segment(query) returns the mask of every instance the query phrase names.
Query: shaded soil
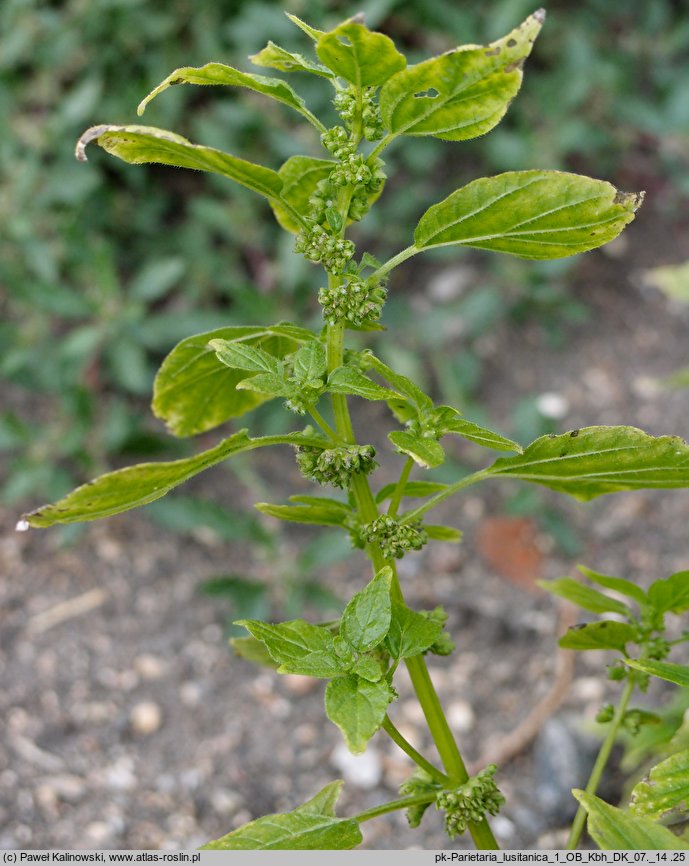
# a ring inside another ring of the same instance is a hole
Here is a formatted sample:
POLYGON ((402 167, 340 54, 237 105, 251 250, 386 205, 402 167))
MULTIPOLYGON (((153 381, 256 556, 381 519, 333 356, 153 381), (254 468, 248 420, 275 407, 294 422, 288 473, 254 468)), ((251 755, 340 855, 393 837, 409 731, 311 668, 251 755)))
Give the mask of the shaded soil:
MULTIPOLYGON (((334 778, 347 778, 340 813, 350 815, 393 797, 411 765, 379 734, 360 761, 349 760, 336 729, 324 718, 321 683, 256 669, 228 652, 224 630, 227 608, 197 591, 200 579, 230 571, 248 573, 260 580, 277 580, 274 565, 253 556, 246 545, 223 543, 209 533, 180 538, 135 513, 88 526, 74 546, 63 546, 59 532, 13 533, 16 514, 3 512, 0 552, 1 667, 0 848, 191 848, 267 812, 292 809, 334 778)), ((476 760, 488 738, 510 733, 553 684, 559 607, 534 587, 533 576, 552 578, 571 572, 576 561, 644 583, 687 567, 688 492, 618 494, 581 506, 544 493, 538 509, 516 526, 507 506, 517 487, 489 485, 448 506, 437 517, 466 531, 461 547, 433 544, 400 565, 408 603, 421 608, 445 604, 458 650, 451 658, 429 660, 434 679, 465 754, 476 760), (547 527, 552 513, 580 540, 580 552, 567 554, 547 527)), ((674 306, 638 278, 642 268, 689 258, 685 232, 649 205, 612 253, 594 252, 582 263, 571 290, 592 312, 586 325, 569 328, 565 345, 556 351, 540 322, 500 330, 482 343, 485 388, 480 396, 495 426, 508 430, 515 405, 523 395, 558 394, 563 411, 556 424, 563 430, 591 424, 633 424, 653 433, 689 434, 689 391, 664 390, 656 380, 687 364, 687 310, 674 306)), ((593 745, 575 720, 591 720, 606 695, 605 654, 591 653, 578 660, 568 697, 539 737, 499 774, 508 801, 494 828, 506 847, 560 846, 572 807, 566 791, 581 781, 593 745)), ((365 824, 365 844, 370 848, 464 847, 462 838, 448 845, 438 813, 428 812, 420 831, 410 831, 400 814, 365 824)), ((434 755, 407 679, 401 673, 392 718, 417 747, 434 755)), ((224 469, 191 482, 194 493, 250 507, 254 495, 224 469)), ((362 557, 358 555, 328 570, 323 582, 343 601, 366 581, 362 557)), ((272 454, 253 459, 252 466, 267 483, 299 483, 289 458, 272 454)), ((286 561, 311 534, 287 527, 280 556, 286 561)), ((479 465, 486 455, 473 448, 454 452, 457 459, 479 465)), ((376 429, 376 409, 358 419, 361 428, 376 429)), ((423 311, 425 299, 410 299, 423 311)))

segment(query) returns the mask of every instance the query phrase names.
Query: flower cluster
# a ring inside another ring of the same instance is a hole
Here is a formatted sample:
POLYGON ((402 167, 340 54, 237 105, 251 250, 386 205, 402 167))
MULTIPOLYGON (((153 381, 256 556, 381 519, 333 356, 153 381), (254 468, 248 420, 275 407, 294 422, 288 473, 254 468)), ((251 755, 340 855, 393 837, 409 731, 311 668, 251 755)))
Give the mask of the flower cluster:
MULTIPOLYGON (((381 139, 384 134, 384 130, 378 105, 376 99, 376 89, 372 87, 366 87, 362 89, 361 118, 363 135, 367 141, 373 141, 381 139)), ((346 126, 351 127, 355 119, 357 108, 357 90, 355 86, 351 85, 345 89, 340 91, 335 96, 333 102, 336 109, 346 126)))
MULTIPOLYGON (((452 654, 457 647, 447 631, 443 630, 437 639, 429 648, 428 652, 440 656, 447 656, 452 654)), ((437 606, 433 611, 421 611, 422 616, 445 627, 449 615, 445 611, 442 606, 437 606)))
POLYGON ((355 152, 356 148, 355 144, 352 142, 349 134, 345 128, 341 126, 334 126, 321 135, 321 141, 324 147, 338 160, 343 160, 355 152))
POLYGON ((341 489, 347 489, 351 482, 352 476, 356 474, 367 475, 377 467, 374 447, 370 445, 359 446, 355 445, 349 445, 326 449, 308 446, 301 446, 297 448, 296 459, 300 470, 304 476, 322 485, 330 484, 341 489))
POLYGON ((347 264, 354 254, 355 250, 354 244, 350 241, 331 236, 321 225, 315 225, 310 228, 302 230, 297 236, 295 243, 295 251, 301 253, 309 260, 315 262, 321 262, 326 270, 335 275, 342 274, 345 270, 347 264))
POLYGON ((323 309, 324 320, 333 325, 341 321, 359 327, 366 321, 372 322, 379 320, 387 295, 387 290, 381 282, 355 279, 351 278, 343 285, 320 289, 318 299, 323 309))
POLYGON ((445 828, 450 840, 465 832, 470 822, 479 822, 484 819, 486 814, 496 815, 505 800, 493 778, 496 769, 496 765, 490 765, 465 783, 452 791, 445 791, 438 795, 436 803, 438 809, 442 809, 445 813, 445 828))
POLYGON ((386 559, 401 558, 411 550, 419 550, 428 542, 428 535, 421 525, 420 521, 407 524, 402 524, 389 515, 381 515, 370 523, 363 526, 361 532, 363 540, 367 543, 374 543, 378 545, 386 559))

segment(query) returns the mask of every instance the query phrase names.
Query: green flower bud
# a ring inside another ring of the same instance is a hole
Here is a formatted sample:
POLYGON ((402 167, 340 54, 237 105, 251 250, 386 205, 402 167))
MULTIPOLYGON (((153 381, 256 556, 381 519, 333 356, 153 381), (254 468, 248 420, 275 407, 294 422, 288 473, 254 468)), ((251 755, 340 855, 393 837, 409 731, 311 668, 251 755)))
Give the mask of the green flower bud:
POLYGON ((600 724, 604 724, 609 722, 613 719, 614 715, 614 706, 608 703, 603 706, 598 712, 595 718, 596 722, 600 724))
POLYGON ((335 126, 321 135, 321 141, 324 147, 338 160, 344 160, 355 152, 355 145, 351 142, 349 134, 345 128, 340 126, 335 126))
POLYGON ((297 236, 294 247, 295 251, 303 254, 306 259, 315 262, 321 262, 326 270, 333 274, 338 275, 344 272, 348 263, 353 256, 355 251, 354 244, 350 241, 330 235, 321 225, 315 225, 310 228, 302 230, 297 236))
POLYGON ((372 322, 379 320, 387 295, 387 289, 379 282, 364 281, 357 279, 350 279, 345 283, 339 286, 320 289, 318 299, 323 308, 324 319, 331 324, 343 321, 354 326, 360 326, 366 321, 372 322))
POLYGON ((341 489, 347 489, 350 485, 353 476, 358 474, 367 475, 375 469, 378 465, 375 459, 375 449, 370 445, 349 445, 328 449, 321 449, 310 446, 298 446, 296 455, 297 463, 302 474, 306 477, 322 485, 330 484, 341 489))
POLYGON ((490 765, 458 788, 440 793, 437 798, 437 808, 445 811, 445 828, 450 840, 465 832, 469 823, 482 821, 487 814, 494 815, 498 814, 500 807, 505 801, 493 778, 496 769, 496 765, 490 765))
POLYGON ((427 534, 421 525, 421 521, 407 524, 402 524, 389 515, 381 515, 372 522, 363 526, 361 532, 363 540, 367 543, 373 543, 378 545, 386 559, 401 558, 411 550, 420 550, 428 541, 427 534))

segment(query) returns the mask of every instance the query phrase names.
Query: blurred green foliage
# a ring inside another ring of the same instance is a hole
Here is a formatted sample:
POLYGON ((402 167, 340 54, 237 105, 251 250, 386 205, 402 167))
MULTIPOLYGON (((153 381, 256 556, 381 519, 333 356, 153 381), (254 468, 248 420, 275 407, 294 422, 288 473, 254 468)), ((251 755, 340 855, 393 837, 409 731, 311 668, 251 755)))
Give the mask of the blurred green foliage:
MULTIPOLYGON (((291 253, 289 239, 280 238, 266 208, 244 189, 226 186, 222 179, 149 167, 137 170, 97 154, 86 167, 73 159, 74 140, 90 124, 132 122, 138 101, 175 67, 220 60, 251 69, 247 56, 272 39, 293 50, 304 50, 304 36, 283 16, 283 5, 264 1, 228 2, 221 0, 5 0, 0 7, 0 237, 0 376, 6 396, 0 416, 0 448, 8 453, 4 500, 57 497, 74 482, 104 468, 123 452, 147 453, 164 447, 158 426, 148 426, 142 408, 158 361, 177 341, 191 333, 233 322, 315 316, 315 286, 307 264, 291 253)), ((548 8, 547 37, 540 41, 523 88, 506 121, 492 136, 459 146, 419 140, 399 154, 399 181, 387 190, 375 215, 358 230, 384 235, 388 254, 403 245, 394 232, 450 189, 483 173, 532 167, 569 168, 615 179, 624 188, 646 187, 665 196, 668 207, 689 189, 685 155, 689 128, 689 65, 679 62, 689 40, 689 16, 682 1, 611 5, 605 0, 553 1, 548 8)), ((323 28, 362 8, 370 25, 386 30, 415 59, 465 43, 489 42, 534 10, 532 0, 493 0, 485 5, 471 2, 372 0, 356 6, 331 0, 293 0, 288 9, 323 28)), ((145 121, 275 167, 294 153, 315 152, 316 142, 294 130, 287 111, 271 110, 257 96, 183 87, 168 92, 148 110, 145 121)), ((442 308, 442 316, 459 318, 472 338, 507 315, 580 316, 567 298, 566 273, 547 286, 529 265, 520 263, 495 274, 489 285, 442 308), (504 303, 506 278, 521 287, 504 303)), ((470 344, 447 365, 433 356, 430 338, 427 353, 438 386, 468 401, 482 374, 470 344)), ((293 81, 314 111, 330 118, 327 89, 301 76, 293 81)))

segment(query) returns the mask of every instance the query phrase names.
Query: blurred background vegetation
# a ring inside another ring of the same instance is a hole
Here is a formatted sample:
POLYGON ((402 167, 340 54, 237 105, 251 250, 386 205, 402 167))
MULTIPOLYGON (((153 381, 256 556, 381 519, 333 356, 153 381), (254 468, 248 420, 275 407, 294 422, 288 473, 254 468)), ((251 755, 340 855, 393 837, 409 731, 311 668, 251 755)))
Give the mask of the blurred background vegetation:
MULTIPOLYGON (((314 272, 292 249, 261 200, 217 177, 156 167, 132 168, 94 150, 86 166, 73 160, 74 142, 85 128, 96 123, 134 123, 137 102, 175 67, 219 60, 252 71, 248 57, 271 39, 292 50, 308 51, 305 36, 284 17, 283 7, 324 29, 363 9, 368 25, 388 32, 413 62, 463 43, 484 43, 507 33, 534 9, 533 1, 368 0, 355 5, 327 0, 293 0, 287 7, 264 0, 4 0, 0 9, 0 369, 4 397, 0 417, 0 447, 5 453, 1 498, 11 504, 45 501, 124 458, 184 453, 188 445, 167 438, 146 409, 154 373, 162 357, 184 336, 226 324, 290 320, 318 322, 314 272)), ((530 61, 523 89, 501 126, 487 137, 460 146, 420 138, 390 152, 397 175, 374 211, 357 230, 359 239, 377 238, 373 252, 384 256, 406 245, 410 226, 427 206, 480 174, 532 167, 571 169, 610 179, 621 187, 659 192, 658 206, 675 209, 689 193, 686 152, 689 129, 689 64, 680 62, 689 41, 689 17, 684 0, 629 3, 552 0, 546 29, 530 61)), ((436 287, 440 308, 387 350, 410 372, 423 373, 447 399, 469 403, 483 373, 471 343, 502 319, 538 316, 551 325, 583 320, 587 310, 568 296, 568 278, 576 262, 555 262, 537 269, 516 260, 493 262, 480 287, 443 297, 442 286, 436 287), (448 366, 436 329, 447 321, 461 321, 464 346, 448 366)), ((293 153, 318 153, 319 145, 310 128, 296 128, 291 113, 250 94, 205 88, 176 88, 150 106, 145 121, 276 168, 293 153)), ((306 76, 290 76, 315 113, 334 119, 327 86, 306 76)), ((176 512, 173 499, 158 514, 170 527, 187 526, 191 515, 208 525, 223 524, 211 509, 176 512)), ((397 292, 386 313, 386 324, 406 322, 411 314, 403 292, 397 292)), ((261 538, 260 526, 244 521, 231 530, 261 538)), ((278 425, 277 415, 264 408, 264 422, 278 425)))

